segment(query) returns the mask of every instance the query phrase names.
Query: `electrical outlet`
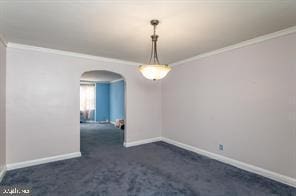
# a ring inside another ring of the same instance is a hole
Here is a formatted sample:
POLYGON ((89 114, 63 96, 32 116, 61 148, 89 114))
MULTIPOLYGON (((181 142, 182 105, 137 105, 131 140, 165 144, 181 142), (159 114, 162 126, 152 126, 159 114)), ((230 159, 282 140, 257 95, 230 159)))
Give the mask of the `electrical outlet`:
POLYGON ((222 151, 224 150, 224 146, 221 144, 219 144, 219 150, 222 151))

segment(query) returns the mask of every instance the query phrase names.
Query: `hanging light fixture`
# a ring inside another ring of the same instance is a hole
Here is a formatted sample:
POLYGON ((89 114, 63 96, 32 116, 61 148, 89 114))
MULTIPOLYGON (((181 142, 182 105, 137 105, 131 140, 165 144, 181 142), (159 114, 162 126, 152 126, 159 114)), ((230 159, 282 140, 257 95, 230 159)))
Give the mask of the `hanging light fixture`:
POLYGON ((157 20, 151 20, 151 22, 150 22, 154 29, 154 31, 153 35, 151 35, 152 40, 152 44, 151 53, 150 59, 148 64, 141 65, 139 66, 139 70, 145 78, 152 80, 158 80, 164 78, 168 73, 171 69, 171 68, 169 65, 165 64, 160 64, 159 61, 157 51, 157 45, 158 35, 156 35, 156 27, 159 23, 159 21, 157 20))

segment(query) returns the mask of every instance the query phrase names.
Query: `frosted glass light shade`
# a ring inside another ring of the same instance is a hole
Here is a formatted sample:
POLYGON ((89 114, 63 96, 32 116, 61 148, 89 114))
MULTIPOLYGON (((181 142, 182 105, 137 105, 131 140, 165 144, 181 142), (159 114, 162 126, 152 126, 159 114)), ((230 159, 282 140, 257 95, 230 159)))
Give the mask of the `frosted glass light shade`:
POLYGON ((168 73, 171 69, 172 68, 168 65, 154 64, 147 64, 145 65, 141 65, 139 66, 139 70, 145 78, 152 80, 158 80, 164 78, 168 73))

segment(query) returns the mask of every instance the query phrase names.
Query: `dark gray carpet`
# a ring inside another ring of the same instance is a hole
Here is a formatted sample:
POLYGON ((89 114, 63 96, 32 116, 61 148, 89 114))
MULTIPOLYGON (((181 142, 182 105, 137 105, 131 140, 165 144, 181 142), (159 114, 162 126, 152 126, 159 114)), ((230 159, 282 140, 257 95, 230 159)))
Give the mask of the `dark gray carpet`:
POLYGON ((112 195, 116 196, 135 195, 145 196, 156 195, 165 195, 172 196, 176 195, 217 196, 296 196, 296 189, 292 188, 257 175, 246 172, 236 168, 173 146, 162 142, 155 143, 129 148, 122 147, 123 138, 123 134, 121 130, 115 128, 111 125, 89 124, 81 124, 81 151, 83 156, 79 158, 51 163, 41 165, 12 171, 9 171, 3 180, 1 185, 14 185, 18 184, 31 186, 33 190, 33 195, 67 195, 71 196, 80 195, 90 196, 95 195, 112 195))

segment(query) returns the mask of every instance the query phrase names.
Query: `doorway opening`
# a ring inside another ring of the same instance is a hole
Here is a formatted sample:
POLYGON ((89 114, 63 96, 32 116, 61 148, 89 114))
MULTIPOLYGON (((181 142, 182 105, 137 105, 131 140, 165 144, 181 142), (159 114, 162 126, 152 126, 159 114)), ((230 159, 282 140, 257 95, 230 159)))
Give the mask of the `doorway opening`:
POLYGON ((126 84, 124 78, 119 74, 113 72, 100 70, 96 70, 94 71, 89 71, 82 74, 80 80, 80 126, 81 148, 81 152, 87 153, 92 148, 96 148, 97 146, 108 145, 123 145, 125 140, 126 118, 125 104, 126 84))

